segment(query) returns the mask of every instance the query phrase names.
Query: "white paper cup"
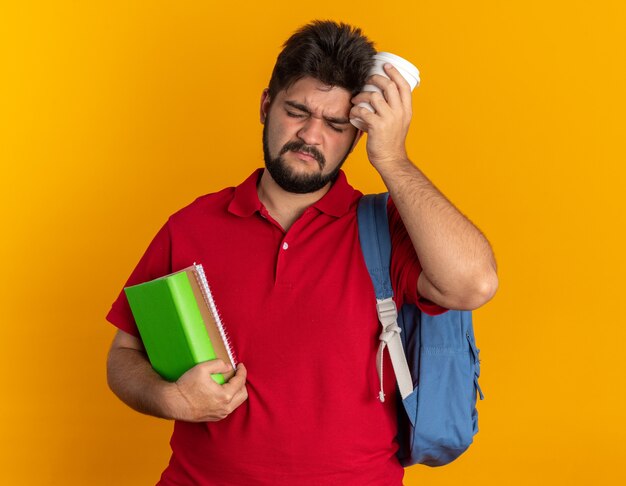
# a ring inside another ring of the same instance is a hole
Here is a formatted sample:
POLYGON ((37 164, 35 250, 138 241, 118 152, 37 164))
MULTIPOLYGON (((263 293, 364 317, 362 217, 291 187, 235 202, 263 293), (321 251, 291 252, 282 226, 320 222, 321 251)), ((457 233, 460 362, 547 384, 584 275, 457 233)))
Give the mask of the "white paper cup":
MULTIPOLYGON (((413 64, 399 56, 386 52, 379 52, 373 56, 374 63, 368 75, 379 74, 389 79, 383 68, 384 64, 389 63, 395 67, 409 84, 412 92, 415 87, 419 86, 420 81, 419 70, 413 64)), ((365 130, 365 126, 362 120, 358 118, 353 118, 349 120, 353 125, 362 130, 365 130)), ((361 91, 382 92, 379 88, 370 84, 366 84, 361 91)), ((364 102, 357 104, 375 113, 375 111, 369 103, 364 102)))

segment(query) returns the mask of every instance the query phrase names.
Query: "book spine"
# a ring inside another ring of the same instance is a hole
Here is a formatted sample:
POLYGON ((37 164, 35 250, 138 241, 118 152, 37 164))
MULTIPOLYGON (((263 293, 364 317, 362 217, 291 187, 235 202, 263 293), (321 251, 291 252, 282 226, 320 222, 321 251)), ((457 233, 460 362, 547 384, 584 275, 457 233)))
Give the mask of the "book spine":
POLYGON ((195 274, 199 284, 202 293, 215 319, 216 324, 223 341, 231 364, 234 370, 236 368, 237 362, 231 342, 230 338, 223 323, 219 312, 216 305, 202 266, 201 264, 195 264, 195 274))
POLYGON ((180 319, 182 329, 185 334, 189 349, 196 364, 201 362, 215 359, 216 355, 207 334, 206 329, 192 291, 187 275, 183 272, 171 278, 167 278, 167 282, 180 319))

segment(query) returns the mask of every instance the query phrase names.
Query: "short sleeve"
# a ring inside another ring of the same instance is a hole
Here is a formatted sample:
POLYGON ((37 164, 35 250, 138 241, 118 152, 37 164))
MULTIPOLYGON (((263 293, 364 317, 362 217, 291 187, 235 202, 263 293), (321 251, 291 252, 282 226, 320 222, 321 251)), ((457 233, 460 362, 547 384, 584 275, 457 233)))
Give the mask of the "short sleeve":
MULTIPOLYGON (((134 285, 155 279, 171 273, 171 236, 167 222, 158 232, 151 242, 140 260, 128 279, 124 287, 134 285)), ((106 316, 107 320, 121 330, 133 335, 139 338, 139 333, 123 288, 106 316)))
POLYGON ((405 303, 415 304, 420 310, 430 315, 436 315, 444 313, 447 309, 419 295, 417 285, 422 268, 407 231, 393 202, 390 197, 387 208, 392 246, 391 264, 390 268, 392 283, 398 307, 405 303))

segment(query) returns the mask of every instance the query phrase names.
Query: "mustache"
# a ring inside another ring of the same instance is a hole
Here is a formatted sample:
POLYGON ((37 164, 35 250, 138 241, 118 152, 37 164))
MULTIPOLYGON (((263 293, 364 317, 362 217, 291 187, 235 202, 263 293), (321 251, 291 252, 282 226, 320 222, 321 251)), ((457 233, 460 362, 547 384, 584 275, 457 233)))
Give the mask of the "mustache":
POLYGON ((309 146, 301 141, 292 141, 285 144, 281 150, 279 155, 282 155, 289 151, 300 152, 304 153, 313 157, 318 163, 321 170, 325 165, 325 158, 322 153, 318 151, 315 147, 309 146))

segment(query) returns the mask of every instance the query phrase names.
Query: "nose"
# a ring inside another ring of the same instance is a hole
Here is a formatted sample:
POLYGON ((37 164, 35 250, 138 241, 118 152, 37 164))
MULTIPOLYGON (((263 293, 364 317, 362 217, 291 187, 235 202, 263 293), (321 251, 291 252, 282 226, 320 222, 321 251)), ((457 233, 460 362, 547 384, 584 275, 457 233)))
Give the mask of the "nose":
POLYGON ((299 138, 303 141, 308 145, 320 145, 322 138, 323 120, 315 118, 311 116, 306 119, 297 134, 299 138))

